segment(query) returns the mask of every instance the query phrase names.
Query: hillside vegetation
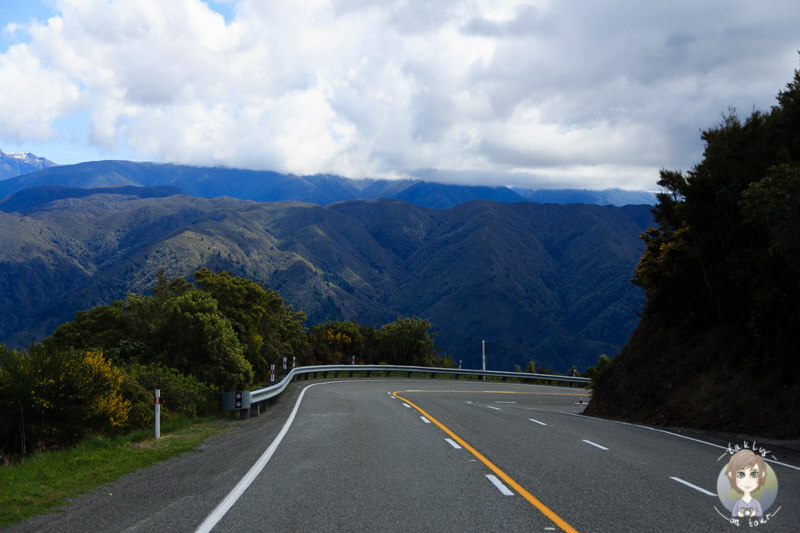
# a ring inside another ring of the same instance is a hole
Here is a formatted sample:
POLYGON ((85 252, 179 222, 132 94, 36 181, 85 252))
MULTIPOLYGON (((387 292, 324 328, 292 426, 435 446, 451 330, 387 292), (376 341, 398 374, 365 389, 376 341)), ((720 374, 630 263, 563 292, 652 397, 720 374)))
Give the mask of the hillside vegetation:
POLYGON ((468 367, 479 366, 481 340, 487 340, 489 368, 510 370, 531 360, 562 373, 574 365, 581 369, 595 362, 599 354, 617 352, 635 326, 644 293, 628 282, 644 246, 637 237, 652 221, 648 206, 541 205, 528 203, 467 202, 451 209, 429 210, 396 200, 352 201, 323 206, 293 202, 259 203, 227 198, 204 199, 180 195, 144 198, 123 189, 94 191, 92 195, 47 201, 12 213, 0 212, 0 341, 21 348, 52 333, 58 325, 74 318, 76 312, 124 298, 127 293, 144 293, 154 284, 160 268, 170 277, 190 278, 197 269, 226 270, 266 285, 307 316, 310 326, 330 320, 351 320, 376 327, 402 316, 422 316, 432 323, 443 352, 468 367))
POLYGON ((124 299, 77 313, 75 320, 59 325, 54 334, 22 351, 0 347, 0 465, 10 456, 72 444, 92 434, 112 434, 153 425, 152 389, 161 389, 166 421, 178 415, 193 417, 218 411, 222 391, 249 390, 268 381, 272 367, 281 369, 283 360, 301 365, 352 362, 373 364, 384 362, 409 365, 452 366, 452 361, 437 355, 429 322, 416 317, 400 318, 378 329, 349 322, 326 322, 307 331, 303 324, 305 316, 284 303, 277 293, 251 280, 205 269, 194 272, 194 285, 181 278, 169 279, 161 270, 149 294, 130 294, 124 299))
POLYGON ((588 414, 619 416, 640 421, 722 429, 766 436, 800 437, 800 381, 796 377, 800 342, 800 104, 800 73, 795 72, 793 81, 777 96, 778 104, 768 112, 754 112, 743 122, 731 111, 720 124, 701 135, 706 146, 703 160, 687 173, 662 170, 660 184, 665 190, 653 212, 657 226, 644 234, 646 249, 636 268, 635 282, 644 289, 648 298, 637 329, 619 354, 597 378, 588 414))

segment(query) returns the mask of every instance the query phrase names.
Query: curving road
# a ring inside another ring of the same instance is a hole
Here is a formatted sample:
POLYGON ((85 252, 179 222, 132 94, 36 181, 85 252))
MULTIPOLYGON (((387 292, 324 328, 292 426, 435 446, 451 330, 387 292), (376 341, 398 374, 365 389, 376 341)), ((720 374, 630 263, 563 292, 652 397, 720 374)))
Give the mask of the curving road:
MULTIPOLYGON (((108 531, 740 531, 755 529, 745 518, 732 525, 716 493, 716 480, 728 457, 727 441, 711 437, 692 437, 629 424, 585 417, 578 414, 588 399, 580 389, 511 384, 438 380, 351 380, 293 384, 268 413, 204 444, 202 453, 187 454, 129 476, 75 500, 59 514, 37 517, 11 530, 108 531)), ((764 446, 779 483, 777 498, 757 527, 763 531, 797 531, 800 518, 800 454, 764 446)))

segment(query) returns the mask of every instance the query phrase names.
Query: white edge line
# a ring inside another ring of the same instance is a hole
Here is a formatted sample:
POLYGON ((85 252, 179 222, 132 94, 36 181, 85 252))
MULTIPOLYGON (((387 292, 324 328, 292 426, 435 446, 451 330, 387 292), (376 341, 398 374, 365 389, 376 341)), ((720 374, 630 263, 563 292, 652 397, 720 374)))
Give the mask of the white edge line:
POLYGON ((530 421, 534 422, 543 426, 547 426, 547 424, 543 422, 531 418, 530 421))
POLYGON ((670 476, 670 480, 671 479, 696 490, 700 492, 709 496, 716 496, 718 495, 707 490, 693 484, 678 477, 670 476))
POLYGON ((495 476, 491 474, 486 474, 486 478, 505 496, 513 496, 515 492, 513 492, 495 476))
POLYGON ((302 400, 307 390, 313 386, 332 383, 333 382, 317 383, 306 386, 301 392, 290 415, 284 424, 280 432, 265 451, 228 494, 197 528, 195 533, 207 533, 211 531, 242 495, 265 467, 275 452, 290 428, 297 413, 302 400))
POLYGON ((449 438, 447 438, 443 439, 455 449, 462 449, 462 447, 457 443, 453 440, 449 438))
POLYGON ((584 439, 582 439, 582 441, 590 445, 598 448, 602 450, 608 451, 608 448, 588 440, 584 439))
MULTIPOLYGON (((727 450, 729 447, 683 435, 669 431, 657 428, 615 420, 611 420, 594 417, 590 417, 585 415, 570 413, 562 411, 556 411, 560 413, 571 416, 581 417, 585 419, 591 419, 604 422, 616 423, 662 433, 717 448, 727 450)), ((800 471, 800 467, 785 463, 777 460, 771 459, 764 457, 765 461, 792 469, 800 471)))

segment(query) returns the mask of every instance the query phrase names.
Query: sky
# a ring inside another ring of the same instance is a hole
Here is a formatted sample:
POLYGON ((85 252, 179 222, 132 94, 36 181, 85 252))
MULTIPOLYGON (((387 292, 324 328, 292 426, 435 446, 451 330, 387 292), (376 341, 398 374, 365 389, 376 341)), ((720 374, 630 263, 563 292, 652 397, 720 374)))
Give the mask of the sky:
POLYGON ((305 0, 300 2, 247 0, 0 0, 0 148, 7 152, 28 151, 64 165, 107 158, 243 168, 301 174, 331 173, 353 178, 412 178, 454 183, 529 187, 657 190, 658 169, 687 170, 702 160, 701 131, 716 126, 731 109, 744 118, 754 110, 768 111, 800 65, 800 1, 674 0, 667 2, 566 0, 305 0))

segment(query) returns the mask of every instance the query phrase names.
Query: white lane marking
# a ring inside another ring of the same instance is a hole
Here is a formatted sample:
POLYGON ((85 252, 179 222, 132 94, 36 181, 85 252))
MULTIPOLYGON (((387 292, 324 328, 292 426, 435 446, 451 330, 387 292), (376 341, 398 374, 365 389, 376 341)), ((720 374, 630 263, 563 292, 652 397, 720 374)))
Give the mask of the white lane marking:
MULTIPOLYGON (((634 424, 621 421, 601 419, 581 414, 577 414, 560 411, 556 411, 562 414, 570 416, 580 417, 586 420, 590 419, 595 421, 621 424, 625 425, 662 433, 687 440, 724 450, 728 450, 728 447, 721 445, 698 439, 679 434, 665 430, 638 424, 634 424)), ((800 467, 778 461, 777 459, 770 459, 765 457, 764 460, 768 462, 796 470, 800 471, 800 467)))
POLYGON ((490 474, 486 474, 487 479, 505 496, 512 496, 515 494, 504 484, 495 476, 490 474))
POLYGON ((420 416, 420 418, 425 424, 429 424, 432 422, 429 419, 424 416, 420 416))
POLYGON ((543 422, 531 418, 530 421, 534 422, 543 426, 547 426, 547 424, 543 422))
POLYGON ((443 439, 455 449, 462 449, 462 447, 457 443, 453 440, 449 438, 447 438, 443 439))
POLYGON ((405 407, 410 409, 411 407, 410 405, 404 402, 403 405, 405 407))
POLYGON ((326 382, 312 384, 305 387, 301 392, 291 413, 277 436, 250 469, 219 504, 196 529, 196 533, 209 533, 243 494, 265 467, 288 432, 296 416, 305 393, 310 388, 319 385, 337 383, 341 382, 326 382))
POLYGON ((500 411, 501 409, 497 407, 491 406, 486 406, 487 408, 500 411))
POLYGON ((670 480, 671 479, 696 490, 704 494, 711 496, 717 496, 717 494, 709 491, 691 483, 680 478, 676 477, 670 476, 670 480))
POLYGON ((413 390, 407 390, 404 392, 422 392, 424 391, 420 389, 417 389, 413 390))
POLYGON ((494 403, 501 404, 517 404, 517 402, 515 401, 497 401, 494 403))
POLYGON ((599 448, 599 449, 607 451, 609 449, 608 448, 588 440, 584 439, 583 438, 583 442, 584 442, 595 447, 599 448))

